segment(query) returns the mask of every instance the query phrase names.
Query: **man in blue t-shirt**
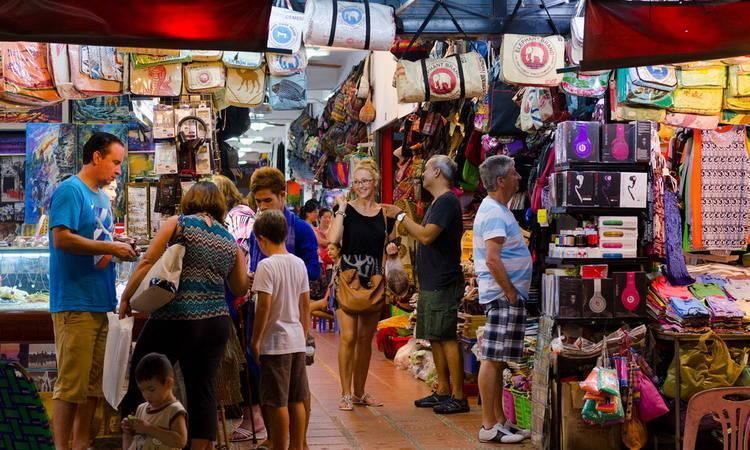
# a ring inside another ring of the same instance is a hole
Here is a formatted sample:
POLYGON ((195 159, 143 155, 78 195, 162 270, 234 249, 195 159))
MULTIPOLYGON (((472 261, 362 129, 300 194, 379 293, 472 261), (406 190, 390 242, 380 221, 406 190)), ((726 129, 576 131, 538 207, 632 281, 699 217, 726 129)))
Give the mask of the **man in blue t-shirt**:
POLYGON ((83 166, 77 174, 59 184, 52 197, 49 210, 50 250, 50 307, 54 328, 58 373, 53 395, 54 437, 56 449, 67 449, 72 431, 74 449, 88 449, 93 439, 92 422, 99 398, 103 397, 102 388, 103 365, 108 325, 106 313, 114 311, 116 306, 114 257, 126 260, 136 259, 136 252, 129 244, 113 241, 114 222, 109 197, 101 190, 120 175, 125 153, 124 144, 114 135, 98 132, 93 135, 83 147, 83 166))
POLYGON ((479 292, 479 301, 484 307, 487 318, 480 350, 481 362, 478 379, 482 405, 482 426, 477 436, 481 442, 517 443, 529 437, 529 430, 520 430, 503 416, 501 390, 503 370, 509 362, 519 362, 523 354, 526 312, 524 303, 527 298, 532 274, 532 259, 518 223, 506 205, 517 191, 521 177, 515 168, 513 159, 503 155, 496 155, 486 159, 479 167, 482 182, 488 192, 475 217, 473 228, 473 257, 479 292))

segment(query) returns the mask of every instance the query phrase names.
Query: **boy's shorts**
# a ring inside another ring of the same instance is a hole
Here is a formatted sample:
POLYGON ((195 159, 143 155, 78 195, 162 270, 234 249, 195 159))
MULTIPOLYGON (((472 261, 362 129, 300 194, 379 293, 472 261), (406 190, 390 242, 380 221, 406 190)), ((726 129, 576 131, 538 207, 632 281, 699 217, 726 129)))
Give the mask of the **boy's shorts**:
POLYGON ((260 379, 260 395, 261 405, 279 408, 287 407, 289 403, 304 402, 309 395, 308 382, 306 373, 305 356, 304 352, 292 353, 294 354, 266 355, 260 355, 261 372, 260 379))
POLYGON ((51 314, 54 328, 56 356, 58 371, 58 376, 54 386, 53 399, 79 404, 86 402, 88 397, 103 397, 102 385, 104 358, 108 328, 108 321, 106 313, 68 311, 51 314))

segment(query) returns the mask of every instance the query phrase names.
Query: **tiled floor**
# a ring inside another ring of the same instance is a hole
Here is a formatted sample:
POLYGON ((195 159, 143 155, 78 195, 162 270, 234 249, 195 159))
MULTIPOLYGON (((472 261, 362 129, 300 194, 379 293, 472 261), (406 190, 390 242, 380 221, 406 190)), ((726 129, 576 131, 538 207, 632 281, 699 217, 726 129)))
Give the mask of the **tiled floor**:
MULTIPOLYGON (((476 404, 476 398, 471 399, 472 409, 470 413, 448 416, 435 415, 431 410, 421 409, 413 407, 413 400, 428 394, 430 390, 426 384, 414 378, 406 372, 398 369, 378 351, 374 351, 368 381, 368 392, 386 404, 380 408, 369 408, 357 407, 351 412, 339 411, 337 407, 340 395, 337 367, 337 351, 338 335, 330 332, 322 332, 315 335, 317 348, 315 364, 307 369, 312 395, 312 415, 308 438, 310 449, 376 449, 380 450, 401 449, 533 449, 528 440, 522 445, 488 445, 479 443, 475 436, 480 422, 480 409, 476 404)), ((233 446, 243 450, 253 448, 247 444, 233 446)))

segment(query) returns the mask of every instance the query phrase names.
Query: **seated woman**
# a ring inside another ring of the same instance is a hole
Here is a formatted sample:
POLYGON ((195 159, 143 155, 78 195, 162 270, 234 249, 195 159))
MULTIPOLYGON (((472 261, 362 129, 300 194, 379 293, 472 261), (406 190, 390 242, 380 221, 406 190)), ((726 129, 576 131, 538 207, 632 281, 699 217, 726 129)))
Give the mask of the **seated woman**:
MULTIPOLYGON (((332 320, 333 318, 334 305, 330 305, 332 288, 335 281, 335 274, 329 278, 329 282, 324 296, 322 299, 311 301, 311 315, 314 317, 319 317, 332 320)), ((340 247, 338 244, 330 243, 327 248, 327 255, 335 264, 339 264, 340 254, 340 247)))

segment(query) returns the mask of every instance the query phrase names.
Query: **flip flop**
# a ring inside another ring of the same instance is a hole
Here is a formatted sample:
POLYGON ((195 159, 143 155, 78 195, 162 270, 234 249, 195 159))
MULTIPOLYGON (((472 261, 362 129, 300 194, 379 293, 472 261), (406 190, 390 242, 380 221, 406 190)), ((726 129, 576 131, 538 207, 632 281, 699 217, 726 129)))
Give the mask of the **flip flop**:
MULTIPOLYGON (((254 433, 242 427, 237 427, 232 433, 230 440, 230 442, 243 442, 252 441, 254 433), (235 437, 235 435, 239 435, 239 437, 235 437)), ((257 440, 263 440, 267 438, 267 431, 263 430, 255 433, 257 440)))

